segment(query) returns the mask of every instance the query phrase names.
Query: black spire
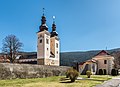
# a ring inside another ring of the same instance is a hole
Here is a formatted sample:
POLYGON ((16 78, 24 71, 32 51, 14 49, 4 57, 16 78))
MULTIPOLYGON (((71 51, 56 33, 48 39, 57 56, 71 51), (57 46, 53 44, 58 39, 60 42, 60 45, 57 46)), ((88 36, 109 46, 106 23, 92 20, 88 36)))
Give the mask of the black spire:
POLYGON ((41 25, 39 27, 40 31, 42 31, 47 30, 48 32, 48 28, 46 24, 46 17, 44 15, 44 11, 45 9, 43 7, 43 15, 41 21, 41 25))
POLYGON ((53 16, 53 22, 52 27, 52 31, 56 31, 55 19, 55 16, 53 16))
POLYGON ((55 16, 53 16, 53 21, 52 28, 51 37, 58 36, 58 33, 56 31, 56 27, 55 20, 55 16))
POLYGON ((45 7, 44 9, 43 7, 43 17, 44 15, 45 7))

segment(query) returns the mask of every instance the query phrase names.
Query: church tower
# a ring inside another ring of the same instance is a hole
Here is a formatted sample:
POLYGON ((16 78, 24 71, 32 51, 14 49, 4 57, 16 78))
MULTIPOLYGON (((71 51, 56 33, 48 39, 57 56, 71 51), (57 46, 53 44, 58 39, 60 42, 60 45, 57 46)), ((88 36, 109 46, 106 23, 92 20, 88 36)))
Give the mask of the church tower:
MULTIPOLYGON (((51 34, 48 30, 48 28, 46 24, 46 17, 45 17, 43 12, 43 15, 41 21, 41 25, 39 27, 39 31, 37 33, 38 38, 37 39, 37 64, 42 65, 49 65, 58 66, 60 65, 59 61, 60 63, 59 59, 60 61, 59 50, 59 40, 58 33, 56 31, 56 25, 53 17, 52 31, 51 34)), ((44 11, 44 9, 42 10, 44 11)))
POLYGON ((41 25, 39 27, 39 31, 37 33, 38 38, 37 41, 37 64, 42 65, 48 65, 46 63, 46 59, 49 59, 50 55, 50 34, 48 30, 48 28, 46 24, 46 17, 44 16, 44 12, 41 20, 41 25))
POLYGON ((53 20, 52 29, 50 41, 51 42, 50 46, 51 50, 51 53, 55 55, 54 60, 54 65, 55 65, 59 66, 60 64, 60 60, 59 47, 59 39, 57 31, 56 33, 56 28, 55 19, 54 21, 55 17, 53 15, 53 20))

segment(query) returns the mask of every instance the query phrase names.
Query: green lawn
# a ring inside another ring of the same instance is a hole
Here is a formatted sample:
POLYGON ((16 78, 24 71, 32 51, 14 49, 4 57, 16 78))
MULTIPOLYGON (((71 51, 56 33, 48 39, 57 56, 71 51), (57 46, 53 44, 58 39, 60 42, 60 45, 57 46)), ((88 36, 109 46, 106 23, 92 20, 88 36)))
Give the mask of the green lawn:
POLYGON ((96 84, 100 84, 107 80, 111 79, 112 77, 113 76, 103 75, 92 75, 90 79, 89 79, 84 75, 80 75, 80 77, 85 78, 81 80, 76 80, 73 84, 72 82, 71 84, 69 79, 64 79, 63 80, 64 76, 54 77, 43 78, 27 79, 22 79, 6 80, 0 80, 0 87, 92 87, 96 85, 96 84))

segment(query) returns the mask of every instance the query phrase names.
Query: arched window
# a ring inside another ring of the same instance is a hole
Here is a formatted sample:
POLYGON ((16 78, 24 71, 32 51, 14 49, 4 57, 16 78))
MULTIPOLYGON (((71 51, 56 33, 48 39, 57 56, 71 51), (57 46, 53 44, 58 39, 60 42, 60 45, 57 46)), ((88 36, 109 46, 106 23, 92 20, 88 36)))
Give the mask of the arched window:
POLYGON ((42 43, 42 39, 40 39, 40 43, 42 43))

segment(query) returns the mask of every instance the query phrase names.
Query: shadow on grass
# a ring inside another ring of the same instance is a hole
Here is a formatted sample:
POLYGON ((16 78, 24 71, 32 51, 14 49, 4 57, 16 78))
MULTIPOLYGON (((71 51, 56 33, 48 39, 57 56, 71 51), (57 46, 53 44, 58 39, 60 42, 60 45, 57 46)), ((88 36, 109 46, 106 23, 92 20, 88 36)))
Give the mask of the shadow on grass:
POLYGON ((63 82, 59 82, 62 83, 73 83, 70 81, 61 81, 63 82))
POLYGON ((107 80, 103 80, 91 79, 82 79, 80 80, 85 80, 94 81, 98 81, 103 82, 107 80))
MULTIPOLYGON (((81 78, 83 79, 79 79, 75 80, 78 82, 79 81, 94 81, 103 82, 107 80, 110 80, 108 79, 104 80, 100 79, 88 78, 81 78)), ((60 81, 60 83, 72 83, 69 78, 61 78, 60 81)))
POLYGON ((65 78, 60 78, 60 81, 65 81, 70 79, 68 78, 63 77, 65 78))
MULTIPOLYGON (((98 81, 98 82, 104 82, 104 81, 107 81, 107 80, 99 80, 99 79, 93 79, 93 78, 90 78, 88 79, 88 78, 77 79, 76 81, 98 81)), ((73 83, 71 81, 68 80, 71 80, 69 78, 62 78, 60 79, 60 83, 73 83)), ((109 79, 108 80, 109 80, 109 79)))
POLYGON ((69 81, 71 79, 67 78, 61 78, 60 81, 60 83, 71 83, 73 82, 69 81))

